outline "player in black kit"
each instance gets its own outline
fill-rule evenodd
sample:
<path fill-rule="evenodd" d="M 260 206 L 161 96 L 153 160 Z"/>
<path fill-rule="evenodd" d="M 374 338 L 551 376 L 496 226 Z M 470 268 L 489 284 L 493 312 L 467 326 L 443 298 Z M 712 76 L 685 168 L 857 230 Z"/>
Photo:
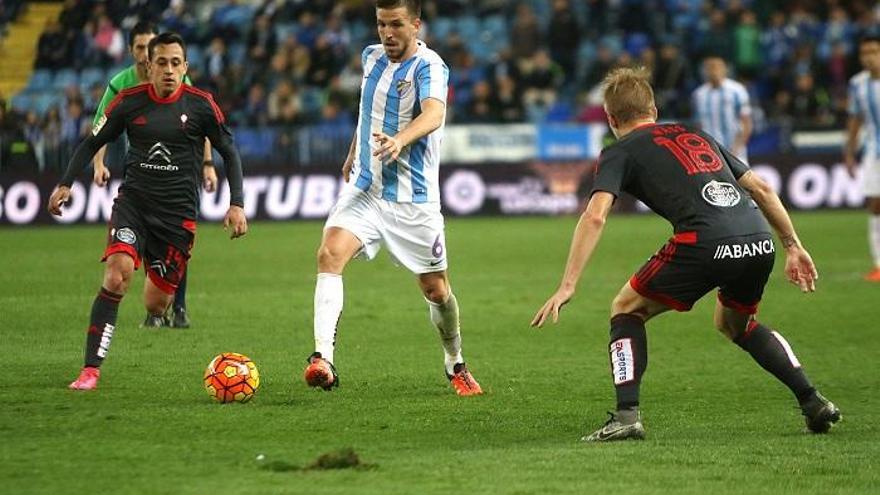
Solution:
<path fill-rule="evenodd" d="M 591 198 L 576 228 L 562 282 L 557 290 L 535 315 L 531 325 L 541 327 L 549 317 L 558 322 L 559 310 L 573 297 L 577 282 L 599 241 L 609 211 L 620 191 L 630 193 L 672 224 L 675 235 L 622 288 L 611 304 L 610 356 L 611 369 L 617 397 L 617 410 L 603 427 L 582 439 L 589 442 L 645 438 L 639 410 L 639 385 L 647 364 L 646 321 L 670 309 L 687 312 L 698 299 L 717 287 L 719 291 L 714 318 L 717 329 L 750 354 L 758 364 L 791 389 L 800 404 L 809 432 L 826 433 L 841 417 L 837 407 L 818 393 L 806 376 L 789 345 L 781 335 L 758 322 L 754 317 L 774 262 L 775 248 L 769 226 L 776 231 L 786 254 L 785 275 L 804 292 L 814 291 L 818 276 L 813 261 L 800 242 L 789 217 L 775 192 L 745 165 L 705 133 L 681 124 L 656 124 L 657 112 L 647 73 L 637 69 L 615 69 L 605 79 L 605 107 L 609 123 L 618 141 L 605 149 L 600 157 Z"/>
<path fill-rule="evenodd" d="M 124 179 L 113 207 L 106 250 L 102 260 L 106 262 L 103 284 L 93 304 L 85 351 L 85 365 L 76 381 L 70 384 L 70 389 L 87 390 L 96 388 L 100 374 L 99 367 L 107 353 L 116 324 L 118 305 L 128 289 L 133 272 L 143 262 L 148 279 L 143 293 L 148 312 L 162 316 L 173 299 L 178 282 L 185 271 L 195 236 L 204 138 L 208 138 L 224 159 L 231 194 L 230 207 L 224 219 L 224 228 L 230 229 L 233 240 L 247 233 L 247 222 L 243 211 L 241 162 L 223 115 L 210 94 L 181 83 L 187 67 L 184 41 L 175 33 L 164 33 L 149 41 L 149 82 L 121 91 L 109 105 L 89 136 L 77 148 L 61 181 L 49 200 L 48 209 L 54 215 L 62 215 L 61 206 L 69 199 L 71 183 L 91 160 L 96 151 L 125 131 L 131 144 L 126 155 Z"/>

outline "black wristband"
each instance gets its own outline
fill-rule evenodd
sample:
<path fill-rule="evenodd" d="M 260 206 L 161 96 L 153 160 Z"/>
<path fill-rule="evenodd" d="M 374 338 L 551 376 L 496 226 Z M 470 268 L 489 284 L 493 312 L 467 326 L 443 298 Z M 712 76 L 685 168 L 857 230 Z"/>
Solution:
<path fill-rule="evenodd" d="M 203 161 L 203 167 L 205 166 L 209 166 L 214 167 L 214 163 L 213 160 L 209 159 Z"/>

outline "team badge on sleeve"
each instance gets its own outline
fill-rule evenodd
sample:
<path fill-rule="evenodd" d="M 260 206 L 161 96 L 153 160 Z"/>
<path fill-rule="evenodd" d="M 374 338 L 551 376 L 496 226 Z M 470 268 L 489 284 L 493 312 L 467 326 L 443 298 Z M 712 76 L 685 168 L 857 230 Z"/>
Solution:
<path fill-rule="evenodd" d="M 97 136 L 97 135 L 101 130 L 103 128 L 107 121 L 107 119 L 106 115 L 101 115 L 99 119 L 95 124 L 92 129 L 92 132 L 93 136 Z"/>

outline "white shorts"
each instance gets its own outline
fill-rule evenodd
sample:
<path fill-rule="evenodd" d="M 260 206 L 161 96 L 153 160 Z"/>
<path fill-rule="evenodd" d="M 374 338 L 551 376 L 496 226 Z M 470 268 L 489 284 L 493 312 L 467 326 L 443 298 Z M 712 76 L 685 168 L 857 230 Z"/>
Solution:
<path fill-rule="evenodd" d="M 875 160 L 863 160 L 861 168 L 861 179 L 862 189 L 865 197 L 880 197 L 880 159 Z"/>
<path fill-rule="evenodd" d="M 447 257 L 444 233 L 444 222 L 439 203 L 399 203 L 378 198 L 371 194 L 355 188 L 345 188 L 330 213 L 323 228 L 336 227 L 352 232 L 362 243 L 362 248 L 356 256 L 370 260 L 376 256 L 384 242 L 396 264 L 402 265 L 415 274 L 419 274 L 443 271 L 447 269 Z"/>

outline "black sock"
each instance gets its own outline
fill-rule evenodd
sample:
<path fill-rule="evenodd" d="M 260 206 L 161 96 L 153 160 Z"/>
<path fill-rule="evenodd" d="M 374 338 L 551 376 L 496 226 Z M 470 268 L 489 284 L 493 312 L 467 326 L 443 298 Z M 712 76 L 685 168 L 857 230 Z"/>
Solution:
<path fill-rule="evenodd" d="M 175 294 L 175 298 L 173 303 L 173 307 L 175 310 L 182 309 L 186 309 L 186 296 L 187 276 L 188 270 L 183 272 L 183 274 L 178 284 Z"/>
<path fill-rule="evenodd" d="M 769 329 L 756 321 L 752 320 L 749 324 L 746 332 L 735 339 L 735 343 L 748 352 L 759 365 L 772 374 L 792 391 L 799 402 L 803 402 L 812 396 L 815 390 L 787 342 L 780 334 Z"/>
<path fill-rule="evenodd" d="M 85 366 L 99 367 L 108 352 L 116 322 L 119 303 L 123 296 L 109 291 L 102 287 L 99 292 L 92 306 L 90 325 L 88 330 L 85 353 Z"/>
<path fill-rule="evenodd" d="M 640 317 L 632 314 L 618 314 L 611 319 L 610 344 L 609 348 L 612 374 L 617 396 L 617 410 L 623 410 L 638 407 L 639 403 L 639 391 L 641 378 L 647 367 L 647 340 L 644 322 Z"/>

